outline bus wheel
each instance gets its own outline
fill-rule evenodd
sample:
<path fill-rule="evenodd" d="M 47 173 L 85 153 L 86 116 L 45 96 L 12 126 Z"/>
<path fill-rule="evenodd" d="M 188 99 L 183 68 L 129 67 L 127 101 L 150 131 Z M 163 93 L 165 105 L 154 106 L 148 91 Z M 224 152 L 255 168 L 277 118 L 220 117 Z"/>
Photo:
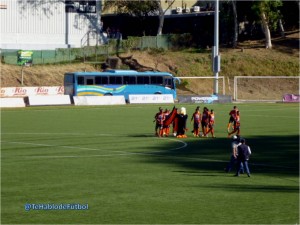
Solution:
<path fill-rule="evenodd" d="M 108 93 L 104 94 L 104 96 L 112 96 L 112 94 L 111 93 Z"/>
<path fill-rule="evenodd" d="M 153 93 L 156 94 L 163 94 L 160 92 L 155 92 L 157 93 Z"/>

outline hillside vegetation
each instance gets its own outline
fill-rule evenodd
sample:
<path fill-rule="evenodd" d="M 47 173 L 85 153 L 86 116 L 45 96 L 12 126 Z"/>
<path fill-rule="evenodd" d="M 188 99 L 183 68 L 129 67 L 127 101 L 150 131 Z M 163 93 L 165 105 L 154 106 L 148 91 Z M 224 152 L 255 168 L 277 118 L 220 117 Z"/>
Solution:
<path fill-rule="evenodd" d="M 233 76 L 299 76 L 299 32 L 297 32 L 285 38 L 278 38 L 273 40 L 274 45 L 273 49 L 265 49 L 262 41 L 248 41 L 241 43 L 237 49 L 223 48 L 220 49 L 221 59 L 221 71 L 218 75 L 226 77 L 226 94 L 232 94 Z M 157 70 L 170 72 L 179 77 L 194 76 L 212 76 L 211 63 L 211 49 L 188 49 L 173 51 L 163 51 L 150 49 L 142 51 L 134 51 L 122 54 L 122 56 L 132 55 L 140 64 Z M 31 67 L 25 67 L 23 71 L 24 77 L 24 86 L 56 86 L 63 85 L 63 76 L 65 72 L 80 71 L 91 71 L 100 70 L 95 65 L 87 63 L 66 63 L 68 64 L 48 65 L 35 65 Z M 1 87 L 17 87 L 21 86 L 21 67 L 13 65 L 1 64 Z M 212 80 L 196 80 L 184 80 L 179 88 L 179 93 L 212 94 Z M 292 81 L 288 80 L 288 82 L 275 80 L 276 82 L 268 81 L 267 86 L 271 87 L 275 90 L 282 87 L 295 93 L 299 91 L 299 82 L 295 79 Z M 121 68 L 126 69 L 126 65 L 121 65 Z M 258 91 L 250 90 L 251 94 Z M 259 84 L 262 81 L 258 80 Z"/>

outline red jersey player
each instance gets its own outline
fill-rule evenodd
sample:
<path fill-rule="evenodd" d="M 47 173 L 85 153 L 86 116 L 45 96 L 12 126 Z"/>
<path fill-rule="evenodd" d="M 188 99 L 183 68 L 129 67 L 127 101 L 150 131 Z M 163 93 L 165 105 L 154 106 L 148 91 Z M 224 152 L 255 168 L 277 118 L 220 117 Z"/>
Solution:
<path fill-rule="evenodd" d="M 194 121 L 193 129 L 193 133 L 194 137 L 199 137 L 200 131 L 200 124 L 202 115 L 201 115 L 200 111 L 200 107 L 198 106 L 193 114 L 192 119 L 191 117 L 191 122 Z"/>
<path fill-rule="evenodd" d="M 239 136 L 240 134 L 240 114 L 238 110 L 236 114 L 236 119 L 234 125 L 234 130 L 232 132 L 228 132 L 228 137 L 230 138 L 231 135 L 235 133 Z"/>
<path fill-rule="evenodd" d="M 214 110 L 211 110 L 210 115 L 209 113 L 208 122 L 209 120 L 208 125 L 208 129 L 207 134 L 210 133 L 211 133 L 213 138 L 215 138 L 214 132 L 215 116 Z"/>
<path fill-rule="evenodd" d="M 234 129 L 236 119 L 236 115 L 238 110 L 237 106 L 232 107 L 234 108 L 229 112 L 230 117 L 229 120 L 227 127 L 227 130 L 229 133 L 230 129 L 231 125 Z"/>
<path fill-rule="evenodd" d="M 209 111 L 207 107 L 204 107 L 202 116 L 201 120 L 202 132 L 203 132 L 202 136 L 207 136 L 208 127 Z"/>
<path fill-rule="evenodd" d="M 169 136 L 170 130 L 170 125 L 163 125 L 163 136 L 164 134 L 167 138 Z M 166 109 L 165 110 L 164 112 L 165 118 L 169 118 L 168 117 L 170 113 L 170 110 Z"/>

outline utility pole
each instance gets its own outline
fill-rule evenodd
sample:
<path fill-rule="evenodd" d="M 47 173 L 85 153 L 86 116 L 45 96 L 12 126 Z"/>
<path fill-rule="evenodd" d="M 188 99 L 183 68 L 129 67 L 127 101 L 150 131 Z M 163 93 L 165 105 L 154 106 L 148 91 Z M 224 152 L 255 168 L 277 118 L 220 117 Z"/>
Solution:
<path fill-rule="evenodd" d="M 220 70 L 220 64 L 219 45 L 219 0 L 215 0 L 215 4 L 214 23 L 214 45 L 212 49 L 212 61 L 214 77 L 215 77 L 214 82 L 214 94 L 217 95 L 218 95 L 218 78 Z"/>

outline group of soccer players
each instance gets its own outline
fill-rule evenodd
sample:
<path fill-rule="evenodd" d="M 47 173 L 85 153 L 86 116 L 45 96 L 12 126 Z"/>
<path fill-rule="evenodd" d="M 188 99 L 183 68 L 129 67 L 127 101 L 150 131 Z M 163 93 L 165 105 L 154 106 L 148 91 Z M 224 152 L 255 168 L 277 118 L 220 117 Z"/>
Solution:
<path fill-rule="evenodd" d="M 170 126 L 168 125 L 169 126 L 164 125 L 164 122 L 168 116 L 170 112 L 171 111 L 167 109 L 166 108 L 164 112 L 160 106 L 158 114 L 157 112 L 154 118 L 156 120 L 152 121 L 156 123 L 155 128 L 155 135 L 159 137 L 168 136 L 169 136 L 170 130 Z"/>
<path fill-rule="evenodd" d="M 211 133 L 212 137 L 215 138 L 214 131 L 215 118 L 215 114 L 213 109 L 210 110 L 206 107 L 203 108 L 203 112 L 201 114 L 200 109 L 200 107 L 198 106 L 193 114 L 191 120 L 191 124 L 193 121 L 193 129 L 192 134 L 193 132 L 194 137 L 200 137 L 200 136 L 204 137 L 208 137 L 208 134 Z M 201 133 L 202 130 L 202 134 L 199 133 Z M 201 131 L 200 130 L 201 127 Z"/>
<path fill-rule="evenodd" d="M 192 132 L 194 137 L 208 137 L 210 133 L 212 138 L 215 138 L 214 128 L 215 122 L 215 114 L 213 109 L 209 110 L 206 106 L 201 113 L 199 105 L 195 110 L 190 121 L 193 125 L 193 129 Z M 160 106 L 159 108 L 159 112 L 155 114 L 154 120 L 155 124 L 155 135 L 159 137 L 168 136 L 170 135 L 170 125 L 165 125 L 164 122 L 168 117 L 171 111 L 167 109 L 163 110 Z M 227 127 L 228 137 L 230 138 L 232 134 L 240 135 L 240 114 L 238 109 L 235 105 L 229 113 L 230 118 Z M 174 129 L 176 126 L 173 122 L 173 133 L 175 137 L 176 135 L 176 130 Z M 184 134 L 176 137 L 185 137 L 187 136 Z M 187 130 L 185 125 L 185 131 Z M 186 117 L 187 119 L 187 114 Z"/>

